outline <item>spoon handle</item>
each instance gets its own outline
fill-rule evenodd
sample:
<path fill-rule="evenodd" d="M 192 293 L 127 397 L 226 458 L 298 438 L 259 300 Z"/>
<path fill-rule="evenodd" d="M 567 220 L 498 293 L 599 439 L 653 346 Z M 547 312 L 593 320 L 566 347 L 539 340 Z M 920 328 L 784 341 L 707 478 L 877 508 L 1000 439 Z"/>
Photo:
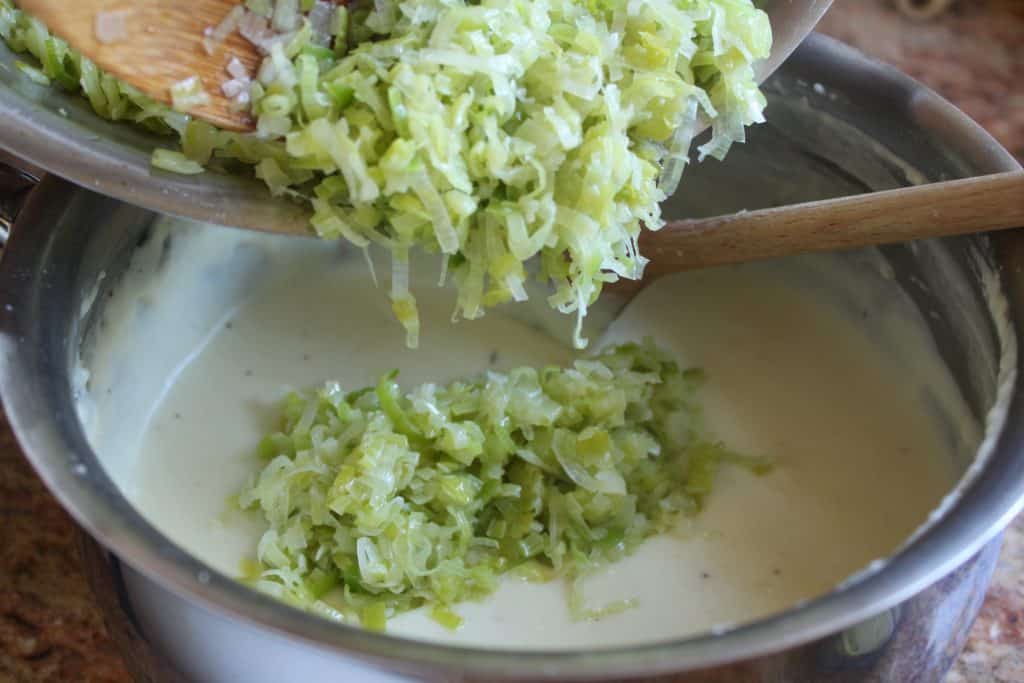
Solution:
<path fill-rule="evenodd" d="M 641 251 L 651 260 L 646 275 L 654 276 L 687 269 L 759 260 L 808 252 L 845 249 L 920 239 L 1019 227 L 1024 227 L 1024 170 L 1003 173 L 741 213 L 713 218 L 670 222 L 659 231 L 645 233 L 641 240 Z"/>

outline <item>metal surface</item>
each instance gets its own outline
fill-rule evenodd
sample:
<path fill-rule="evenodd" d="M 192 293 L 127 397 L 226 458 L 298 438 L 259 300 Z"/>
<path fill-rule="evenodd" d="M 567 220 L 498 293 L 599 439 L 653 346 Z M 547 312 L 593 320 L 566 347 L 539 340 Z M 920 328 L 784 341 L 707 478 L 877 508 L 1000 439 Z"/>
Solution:
<path fill-rule="evenodd" d="M 767 12 L 771 20 L 773 44 L 769 58 L 758 63 L 755 67 L 756 78 L 759 83 L 764 81 L 776 71 L 813 30 L 832 4 L 833 0 L 755 0 L 754 4 Z"/>
<path fill-rule="evenodd" d="M 777 653 L 694 672 L 642 678 L 643 683 L 858 683 L 871 682 L 939 681 L 961 651 L 983 599 L 998 558 L 1002 538 L 998 537 L 986 544 L 980 552 L 938 582 L 900 604 L 827 637 Z M 146 621 L 144 599 L 130 587 L 146 580 L 87 535 L 81 534 L 81 554 L 88 579 L 105 613 L 106 625 L 123 653 L 130 671 L 138 682 L 191 683 L 181 672 L 168 647 Z M 183 610 L 183 601 L 176 600 L 163 589 L 151 583 L 145 586 L 147 596 L 155 593 L 167 601 L 159 606 L 169 611 L 176 622 L 196 623 L 202 619 Z M 362 683 L 374 683 L 368 675 L 343 678 Z M 338 671 L 335 680 L 343 680 Z"/>
<path fill-rule="evenodd" d="M 0 307 L 0 388 L 12 426 L 39 474 L 78 521 L 126 564 L 117 570 L 136 596 L 147 589 L 187 627 L 179 635 L 206 629 L 242 633 L 247 652 L 242 664 L 298 654 L 342 666 L 354 660 L 432 680 L 566 680 L 674 674 L 671 680 L 800 681 L 909 680 L 908 670 L 919 680 L 936 680 L 960 644 L 977 609 L 998 545 L 997 534 L 1024 505 L 1024 407 L 1017 378 L 1006 421 L 997 416 L 990 424 L 992 451 L 972 472 L 960 498 L 939 521 L 878 571 L 868 572 L 830 594 L 792 610 L 721 634 L 627 648 L 549 653 L 457 649 L 332 625 L 258 594 L 213 571 L 178 548 L 138 515 L 103 471 L 77 420 L 69 378 L 77 347 L 89 322 L 78 317 L 102 271 L 114 278 L 146 230 L 151 214 L 48 178 L 29 198 L 0 269 L 0 288 L 12 305 Z M 723 163 L 690 168 L 681 193 L 665 205 L 666 216 L 712 213 L 1020 168 L 1003 149 L 951 105 L 912 80 L 826 38 L 815 37 L 802 46 L 771 85 L 770 124 L 759 129 Z M 974 236 L 884 249 L 897 279 L 926 311 L 939 348 L 976 415 L 984 416 L 996 401 L 998 360 L 1005 349 L 987 309 L 974 258 L 991 258 L 1002 264 L 1001 279 L 1017 337 L 1024 319 L 1024 235 L 1009 232 L 992 241 Z M 963 285 L 965 300 L 953 301 L 954 285 Z M 911 292 L 913 277 L 928 285 Z"/>
<path fill-rule="evenodd" d="M 37 183 L 42 174 L 41 170 L 30 166 L 0 151 L 0 256 L 2 256 L 3 250 L 9 237 L 12 226 L 28 194 Z"/>
<path fill-rule="evenodd" d="M 191 177 L 150 168 L 151 149 L 170 146 L 169 140 L 98 118 L 81 98 L 31 82 L 14 64 L 21 58 L 0 41 L 0 147 L 79 185 L 152 210 L 223 225 L 305 234 L 308 230 L 307 208 L 272 198 L 262 182 L 249 178 L 221 175 L 208 172 Z M 770 14 L 776 37 L 771 57 L 756 68 L 760 80 L 770 75 L 813 28 L 833 0 L 767 0 L 758 4 Z"/>

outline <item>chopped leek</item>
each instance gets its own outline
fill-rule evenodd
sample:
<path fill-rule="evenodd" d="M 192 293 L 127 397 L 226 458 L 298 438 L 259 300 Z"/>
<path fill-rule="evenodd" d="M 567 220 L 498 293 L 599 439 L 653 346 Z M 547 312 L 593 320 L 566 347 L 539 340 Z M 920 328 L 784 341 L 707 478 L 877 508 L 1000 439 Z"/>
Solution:
<path fill-rule="evenodd" d="M 173 108 L 178 111 L 186 112 L 196 107 L 209 104 L 210 100 L 209 94 L 204 90 L 201 79 L 195 75 L 173 84 L 170 88 Z"/>
<path fill-rule="evenodd" d="M 229 66 L 224 78 L 235 104 L 255 117 L 256 133 L 248 135 L 219 130 L 202 145 L 188 144 L 188 117 L 154 101 L 99 70 L 7 0 L 0 0 L 0 35 L 13 49 L 33 53 L 42 66 L 21 69 L 31 79 L 82 91 L 100 116 L 133 121 L 158 131 L 185 136 L 183 152 L 194 164 L 225 172 L 248 166 L 276 194 L 312 204 L 312 226 L 323 238 L 345 237 L 362 248 L 371 243 L 395 252 L 397 262 L 412 246 L 443 254 L 458 291 L 455 315 L 472 320 L 500 302 L 526 299 L 524 262 L 538 256 L 539 275 L 553 287 L 549 305 L 577 316 L 576 344 L 583 347 L 579 322 L 606 283 L 641 276 L 646 261 L 636 246 L 641 227 L 656 230 L 663 224 L 658 203 L 673 192 L 689 156 L 698 121 L 711 122 L 713 135 L 697 154 L 721 158 L 733 143 L 744 139 L 744 126 L 763 120 L 764 99 L 757 86 L 751 64 L 769 54 L 772 36 L 767 16 L 749 0 L 381 0 L 340 6 L 324 0 L 249 0 L 211 33 L 233 26 L 267 55 L 258 73 L 248 77 Z M 393 308 L 413 347 L 419 335 L 419 318 L 406 279 L 392 282 Z M 179 85 L 174 102 L 184 110 L 202 103 L 207 95 L 192 79 Z M 162 167 L 195 173 L 195 165 L 164 163 Z"/>
<path fill-rule="evenodd" d="M 167 149 L 157 148 L 152 153 L 151 163 L 153 167 L 181 174 L 197 174 L 203 172 L 203 167 L 196 162 L 191 160 L 182 153 Z"/>
<path fill-rule="evenodd" d="M 568 367 L 521 368 L 443 385 L 425 384 L 403 393 L 393 373 L 382 377 L 376 387 L 349 393 L 333 381 L 314 393 L 291 394 L 284 400 L 281 429 L 265 438 L 258 451 L 263 467 L 238 498 L 242 507 L 260 510 L 268 526 L 255 551 L 261 571 L 251 584 L 298 606 L 355 620 L 370 628 L 382 629 L 388 616 L 424 606 L 444 626 L 455 629 L 461 621 L 453 608 L 460 601 L 483 598 L 494 590 L 500 575 L 512 569 L 522 576 L 544 580 L 560 577 L 573 582 L 569 607 L 578 618 L 595 618 L 631 607 L 630 599 L 596 608 L 584 608 L 579 580 L 634 550 L 644 539 L 669 528 L 680 516 L 696 514 L 706 501 L 716 469 L 731 462 L 761 474 L 771 468 L 767 460 L 736 455 L 703 436 L 696 393 L 703 375 L 681 369 L 650 341 L 613 347 Z"/>

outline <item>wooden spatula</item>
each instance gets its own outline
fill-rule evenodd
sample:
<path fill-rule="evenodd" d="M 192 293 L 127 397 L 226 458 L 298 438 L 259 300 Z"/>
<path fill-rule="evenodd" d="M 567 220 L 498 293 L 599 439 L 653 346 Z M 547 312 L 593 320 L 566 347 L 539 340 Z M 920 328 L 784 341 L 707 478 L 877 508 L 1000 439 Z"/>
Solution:
<path fill-rule="evenodd" d="M 189 113 L 225 129 L 237 131 L 251 130 L 254 124 L 246 112 L 231 111 L 229 99 L 221 92 L 221 84 L 230 79 L 225 69 L 231 58 L 236 58 L 253 74 L 262 60 L 254 45 L 233 31 L 209 53 L 204 46 L 204 35 L 208 28 L 216 27 L 240 0 L 18 0 L 21 8 L 41 20 L 48 28 L 109 73 L 134 86 L 158 101 L 170 104 L 170 86 L 194 76 L 199 77 L 210 98 L 209 104 L 195 106 Z"/>

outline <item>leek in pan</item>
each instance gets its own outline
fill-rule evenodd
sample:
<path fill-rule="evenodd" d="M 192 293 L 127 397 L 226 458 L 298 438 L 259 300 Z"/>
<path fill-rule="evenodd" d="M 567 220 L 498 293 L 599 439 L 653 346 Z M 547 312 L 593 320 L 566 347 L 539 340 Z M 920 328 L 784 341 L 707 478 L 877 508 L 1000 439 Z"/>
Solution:
<path fill-rule="evenodd" d="M 325 238 L 345 238 L 359 247 L 381 246 L 392 254 L 391 299 L 410 346 L 418 344 L 419 322 L 415 300 L 408 286 L 409 249 L 421 248 L 441 255 L 441 269 L 457 286 L 455 316 L 472 320 L 497 303 L 525 299 L 526 261 L 537 256 L 537 275 L 551 285 L 550 305 L 581 320 L 606 283 L 640 276 L 646 261 L 636 248 L 640 230 L 662 227 L 659 204 L 678 184 L 699 120 L 711 122 L 712 134 L 697 155 L 723 158 L 732 143 L 744 140 L 744 126 L 763 120 L 764 99 L 755 82 L 752 64 L 770 53 L 771 33 L 767 16 L 748 0 L 377 0 L 373 4 L 251 0 L 210 29 L 206 47 L 216 54 L 217 40 L 236 29 L 266 53 L 258 74 L 248 74 L 229 61 L 222 83 L 181 82 L 174 97 L 183 109 L 204 98 L 203 88 L 221 88 L 256 121 L 254 134 L 226 132 L 159 104 L 101 71 L 6 0 L 0 0 L 0 34 L 14 50 L 31 52 L 40 63 L 22 67 L 29 78 L 83 93 L 101 117 L 130 121 L 178 139 L 177 149 L 154 152 L 155 167 L 192 174 L 204 169 L 255 173 L 274 194 L 311 205 L 313 230 Z M 576 344 L 586 345 L 577 324 Z"/>

